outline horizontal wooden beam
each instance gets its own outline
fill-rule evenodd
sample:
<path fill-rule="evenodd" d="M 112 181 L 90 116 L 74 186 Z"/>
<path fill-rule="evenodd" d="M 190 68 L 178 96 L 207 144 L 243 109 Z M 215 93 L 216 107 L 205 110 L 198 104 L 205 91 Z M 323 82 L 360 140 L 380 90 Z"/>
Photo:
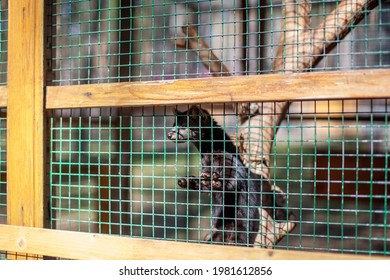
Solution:
<path fill-rule="evenodd" d="M 389 98 L 390 94 L 387 90 L 390 77 L 390 69 L 378 69 L 374 70 L 359 70 L 343 72 L 321 72 L 290 74 L 272 74 L 264 75 L 182 80 L 143 82 L 116 83 L 66 86 L 51 86 L 47 88 L 46 109 L 102 107 L 169 105 L 206 103 L 278 101 L 344 99 L 363 98 Z M 8 91 L 6 86 L 0 86 L 0 107 L 7 107 Z"/>
<path fill-rule="evenodd" d="M 236 102 L 245 102 L 311 100 L 368 98 L 385 98 L 390 97 L 388 89 L 390 78 L 390 69 L 378 69 L 374 70 L 363 70 L 302 73 L 276 74 L 211 78 L 145 82 L 132 82 L 63 86 L 50 86 L 47 90 L 46 109 L 100 107 L 135 106 L 171 105 L 182 104 Z"/>
<path fill-rule="evenodd" d="M 212 259 L 216 260 L 227 259 L 241 259 L 284 260 L 290 259 L 301 260 L 310 260 L 314 259 L 329 260 L 347 259 L 351 260 L 360 259 L 389 259 L 384 257 L 375 257 L 364 255 L 359 255 L 328 253 L 298 251 L 288 250 L 274 250 L 255 248 L 202 244 L 167 241 L 122 237 L 117 236 L 46 229 L 4 225 L 0 225 L 0 251 L 5 251 L 32 254 L 73 259 L 103 259 L 136 260 L 159 260 L 163 259 L 172 260 L 178 259 L 183 260 L 201 260 Z"/>

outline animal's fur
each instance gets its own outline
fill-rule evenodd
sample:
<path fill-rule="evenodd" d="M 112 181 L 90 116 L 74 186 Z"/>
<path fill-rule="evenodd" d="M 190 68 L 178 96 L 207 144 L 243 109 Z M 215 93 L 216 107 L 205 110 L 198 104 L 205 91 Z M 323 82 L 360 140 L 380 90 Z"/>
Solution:
<path fill-rule="evenodd" d="M 180 142 L 189 141 L 194 144 L 201 154 L 201 161 L 202 167 L 200 179 L 193 177 L 179 179 L 178 183 L 180 187 L 188 189 L 209 191 L 212 195 L 213 205 L 213 220 L 214 232 L 205 239 L 215 242 L 220 242 L 224 244 L 236 244 L 252 246 L 259 229 L 259 218 L 260 194 L 262 181 L 259 176 L 249 171 L 243 164 L 236 147 L 223 129 L 214 120 L 208 112 L 193 105 L 187 112 L 176 112 L 176 122 L 168 135 L 169 140 Z M 269 184 L 267 180 L 263 182 Z"/>

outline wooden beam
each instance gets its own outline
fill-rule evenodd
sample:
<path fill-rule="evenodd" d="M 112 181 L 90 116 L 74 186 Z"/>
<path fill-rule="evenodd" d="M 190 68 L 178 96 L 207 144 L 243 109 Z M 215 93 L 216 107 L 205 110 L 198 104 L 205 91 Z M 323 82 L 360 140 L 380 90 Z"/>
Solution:
<path fill-rule="evenodd" d="M 197 79 L 168 81 L 163 82 L 117 83 L 69 86 L 48 86 L 47 101 L 47 109 L 128 106 L 185 104 L 189 103 L 224 102 L 244 102 L 311 100 L 365 98 L 389 98 L 390 94 L 387 94 L 384 87 L 388 85 L 385 80 L 389 78 L 390 70 L 386 69 L 375 70 L 359 70 L 344 72 L 324 72 L 289 74 L 274 74 L 254 76 L 242 76 L 227 78 Z M 0 86 L 0 107 L 7 107 L 8 91 L 6 86 Z M 239 87 L 248 91 L 246 92 L 238 91 Z M 139 88 L 139 94 L 132 92 Z M 215 102 L 213 99 L 209 94 L 215 95 Z M 71 98 L 65 100 L 64 95 Z M 252 84 L 244 85 L 245 81 Z M 374 94 L 372 97 L 366 93 Z M 178 93 L 179 88 L 182 94 Z M 158 87 L 158 92 L 154 91 Z M 216 89 L 212 92 L 211 88 Z"/>
<path fill-rule="evenodd" d="M 0 86 L 0 108 L 3 108 L 7 106 L 8 98 L 8 90 L 6 86 Z"/>
<path fill-rule="evenodd" d="M 376 70 L 359 70 L 344 72 L 324 72 L 260 75 L 180 80 L 144 82 L 133 82 L 64 86 L 48 86 L 46 104 L 49 109 L 99 107 L 171 105 L 197 103 L 245 102 L 311 100 L 366 98 L 385 98 L 390 97 L 388 89 L 390 78 L 390 69 L 378 69 Z"/>
<path fill-rule="evenodd" d="M 285 260 L 289 259 L 302 260 L 313 260 L 317 259 L 326 260 L 337 260 L 346 259 L 350 260 L 361 259 L 388 259 L 388 257 L 374 257 L 366 255 L 339 254 L 333 253 L 315 252 L 311 252 L 288 250 L 276 250 L 242 247 L 190 243 L 145 239 L 122 237 L 111 235 L 95 234 L 67 231 L 0 225 L 0 250 L 31 254 L 38 254 L 47 256 L 58 257 L 73 259 L 106 259 L 129 260 L 160 260 L 164 259 L 171 260 L 211 260 L 232 259 Z"/>
<path fill-rule="evenodd" d="M 44 34 L 44 0 L 13 0 L 9 2 L 8 57 L 8 95 L 7 118 L 7 216 L 8 224 L 13 225 L 43 227 L 44 223 L 44 157 Z"/>

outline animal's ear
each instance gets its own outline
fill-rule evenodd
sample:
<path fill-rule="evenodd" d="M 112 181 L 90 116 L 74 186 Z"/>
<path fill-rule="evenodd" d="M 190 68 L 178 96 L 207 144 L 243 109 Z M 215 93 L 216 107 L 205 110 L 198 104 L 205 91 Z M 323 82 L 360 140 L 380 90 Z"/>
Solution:
<path fill-rule="evenodd" d="M 210 116 L 208 112 L 204 110 L 200 111 L 200 112 L 202 120 L 206 122 L 207 121 L 208 121 Z"/>
<path fill-rule="evenodd" d="M 179 111 L 175 106 L 172 110 L 173 114 L 177 116 L 179 115 L 183 115 L 185 113 L 181 111 Z"/>
<path fill-rule="evenodd" d="M 196 109 L 197 110 L 195 114 L 194 115 L 198 116 L 196 117 L 201 117 L 201 120 L 205 122 L 208 122 L 210 117 L 210 114 L 206 110 L 198 108 L 197 106 Z"/>
<path fill-rule="evenodd" d="M 191 106 L 188 111 L 189 115 L 195 117 L 199 116 L 200 112 L 199 108 L 196 106 Z"/>

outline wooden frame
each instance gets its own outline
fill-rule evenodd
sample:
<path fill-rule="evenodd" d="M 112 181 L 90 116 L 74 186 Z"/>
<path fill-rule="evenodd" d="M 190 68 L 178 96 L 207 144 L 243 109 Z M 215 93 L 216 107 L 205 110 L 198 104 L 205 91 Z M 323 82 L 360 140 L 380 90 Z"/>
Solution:
<path fill-rule="evenodd" d="M 48 86 L 45 103 L 47 109 L 84 108 L 99 107 L 168 105 L 187 104 L 195 104 L 213 102 L 227 103 L 232 102 L 246 102 L 312 100 L 345 99 L 382 98 L 389 98 L 387 87 L 390 79 L 390 69 L 378 69 L 376 70 L 360 70 L 340 72 L 336 71 L 292 74 L 274 74 L 255 76 L 247 76 L 227 77 L 208 79 L 194 79 L 152 82 L 131 82 L 66 86 Z M 7 107 L 8 89 L 5 85 L 0 90 L 0 107 Z"/>
<path fill-rule="evenodd" d="M 45 161 L 44 148 L 44 62 L 44 1 L 23 1 L 9 1 L 9 18 L 8 83 L 7 122 L 12 129 L 7 129 L 7 173 L 9 178 L 8 182 L 7 203 L 9 209 L 7 215 L 8 224 L 17 225 L 43 227 L 44 205 L 43 201 L 44 171 Z M 24 151 L 19 151 L 22 146 Z"/>
<path fill-rule="evenodd" d="M 28 254 L 33 254 L 78 259 L 162 259 L 168 257 L 175 259 L 343 259 L 371 259 L 371 256 L 270 250 L 213 245 L 181 243 L 120 237 L 114 236 L 43 229 L 45 222 L 45 179 L 45 155 L 44 151 L 45 133 L 45 113 L 47 109 L 123 106 L 159 105 L 220 102 L 307 100 L 350 98 L 389 98 L 388 88 L 390 79 L 390 70 L 370 70 L 347 72 L 337 72 L 297 74 L 275 74 L 264 76 L 236 77 L 207 79 L 152 82 L 105 84 L 59 87 L 45 87 L 45 71 L 44 0 L 9 0 L 9 6 L 8 73 L 9 81 L 8 86 L 0 87 L 0 107 L 7 107 L 8 138 L 7 145 L 7 209 L 8 225 L 0 225 L 0 250 Z M 167 247 L 171 253 L 166 255 Z"/>
<path fill-rule="evenodd" d="M 44 104 L 44 85 L 45 81 L 44 58 L 45 48 L 44 37 L 44 9 L 45 5 L 43 0 L 36 1 L 22 0 L 20 1 L 9 1 L 8 66 L 8 88 L 7 111 L 7 121 L 9 128 L 7 132 L 7 179 L 7 224 L 12 225 L 43 227 L 45 219 L 44 195 L 45 175 L 44 122 L 45 115 Z"/>
<path fill-rule="evenodd" d="M 97 107 L 171 105 L 195 103 L 244 102 L 311 100 L 331 99 L 364 98 L 372 97 L 379 98 L 389 97 L 387 88 L 390 78 L 390 70 L 382 69 L 378 70 L 363 70 L 344 72 L 325 72 L 290 74 L 274 74 L 254 76 L 226 77 L 207 79 L 195 79 L 170 81 L 122 83 L 48 87 L 46 103 L 47 109 Z"/>
<path fill-rule="evenodd" d="M 219 260 L 223 259 L 252 260 L 280 260 L 284 259 L 307 260 L 319 259 L 324 260 L 355 260 L 362 259 L 371 260 L 384 258 L 365 255 L 340 254 L 317 252 L 309 252 L 288 250 L 271 250 L 255 248 L 202 244 L 123 237 L 114 236 L 102 234 L 93 234 L 87 233 L 24 227 L 0 225 L 0 236 L 4 237 L 0 242 L 0 249 L 15 252 L 31 254 L 39 254 L 74 259 L 112 259 L 123 260 L 127 259 L 136 260 L 158 260 L 169 259 L 192 260 Z"/>

